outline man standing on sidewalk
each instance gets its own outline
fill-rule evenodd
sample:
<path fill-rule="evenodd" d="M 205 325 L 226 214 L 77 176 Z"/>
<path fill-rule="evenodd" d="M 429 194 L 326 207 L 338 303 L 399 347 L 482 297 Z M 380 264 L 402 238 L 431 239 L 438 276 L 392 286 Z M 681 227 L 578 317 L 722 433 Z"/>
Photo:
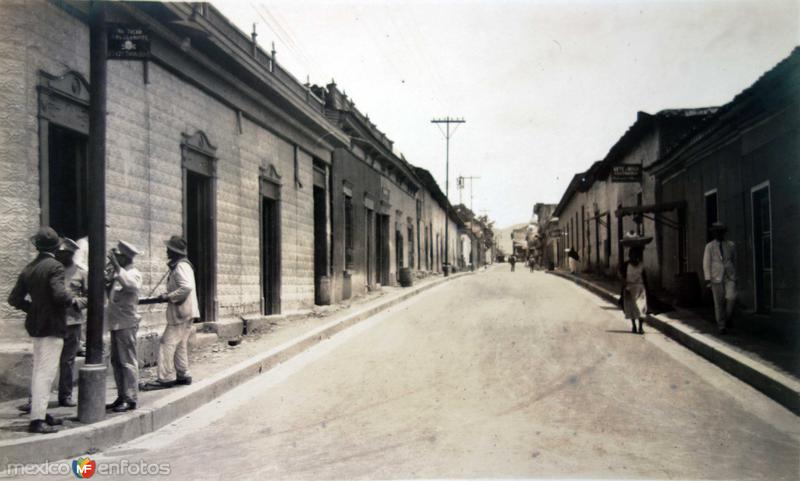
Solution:
<path fill-rule="evenodd" d="M 74 304 L 74 297 L 66 290 L 63 264 L 57 261 L 54 254 L 61 242 L 56 232 L 51 227 L 42 227 L 31 239 L 38 252 L 38 256 L 22 270 L 7 302 L 13 307 L 26 313 L 25 327 L 28 333 L 33 339 L 33 369 L 31 383 L 31 404 L 29 433 L 52 433 L 58 430 L 52 426 L 62 423 L 46 413 L 52 384 L 57 372 L 66 329 L 66 308 Z"/>
<path fill-rule="evenodd" d="M 720 222 L 715 222 L 710 229 L 713 238 L 705 247 L 703 259 L 703 266 L 705 281 L 710 284 L 714 301 L 715 315 L 719 334 L 724 334 L 728 327 L 735 303 L 736 295 L 736 248 L 733 242 L 725 240 L 726 226 Z"/>
<path fill-rule="evenodd" d="M 73 371 L 76 355 L 80 346 L 81 332 L 85 319 L 83 312 L 87 305 L 88 276 L 87 271 L 74 261 L 75 254 L 79 249 L 79 245 L 71 239 L 63 238 L 61 247 L 56 253 L 56 258 L 64 265 L 66 289 L 75 297 L 75 303 L 66 310 L 66 332 L 60 358 L 58 398 L 59 406 L 74 407 L 77 405 L 72 398 L 74 383 Z"/>
<path fill-rule="evenodd" d="M 108 294 L 108 304 L 106 312 L 106 320 L 109 326 L 111 346 L 110 355 L 117 391 L 117 399 L 105 407 L 116 412 L 123 412 L 136 409 L 138 398 L 138 374 L 137 335 L 140 318 L 137 311 L 140 290 L 143 282 L 141 273 L 133 265 L 133 259 L 139 252 L 135 247 L 124 241 L 119 241 L 117 248 L 112 250 L 109 256 L 109 261 L 113 270 L 112 282 Z"/>
<path fill-rule="evenodd" d="M 166 314 L 167 318 L 167 325 L 160 341 L 158 361 L 158 380 L 142 386 L 142 390 L 153 390 L 169 388 L 174 386 L 191 384 L 192 380 L 189 373 L 188 340 L 192 332 L 194 320 L 200 317 L 193 266 L 187 258 L 187 243 L 182 237 L 175 235 L 166 241 L 168 264 L 170 271 L 167 282 L 167 292 L 159 297 L 168 303 Z"/>

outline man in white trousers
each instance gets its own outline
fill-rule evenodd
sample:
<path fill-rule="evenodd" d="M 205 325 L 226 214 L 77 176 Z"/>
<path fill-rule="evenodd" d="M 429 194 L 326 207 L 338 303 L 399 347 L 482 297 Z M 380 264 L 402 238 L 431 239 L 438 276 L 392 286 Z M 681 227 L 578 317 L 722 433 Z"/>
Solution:
<path fill-rule="evenodd" d="M 711 233 L 714 238 L 706 245 L 703 257 L 703 266 L 705 281 L 710 284 L 714 301 L 715 315 L 719 334 L 723 334 L 727 332 L 735 304 L 736 296 L 736 248 L 733 242 L 725 240 L 726 226 L 720 222 L 715 222 L 710 228 Z"/>
<path fill-rule="evenodd" d="M 166 242 L 169 272 L 167 283 L 167 292 L 159 297 L 167 303 L 167 325 L 160 341 L 158 361 L 158 381 L 145 384 L 140 388 L 145 391 L 169 388 L 178 385 L 189 385 L 192 381 L 189 371 L 188 348 L 188 340 L 192 332 L 195 319 L 200 317 L 193 266 L 187 258 L 187 242 L 182 237 L 174 235 Z"/>
<path fill-rule="evenodd" d="M 38 252 L 37 257 L 24 268 L 7 300 L 12 307 L 26 312 L 25 328 L 33 341 L 33 368 L 31 384 L 31 404 L 29 432 L 46 434 L 56 432 L 56 425 L 62 424 L 61 419 L 56 419 L 46 413 L 49 401 L 51 388 L 59 367 L 61 353 L 67 326 L 67 308 L 75 304 L 75 298 L 66 288 L 64 267 L 55 257 L 55 253 L 62 241 L 51 227 L 42 227 L 31 239 Z"/>

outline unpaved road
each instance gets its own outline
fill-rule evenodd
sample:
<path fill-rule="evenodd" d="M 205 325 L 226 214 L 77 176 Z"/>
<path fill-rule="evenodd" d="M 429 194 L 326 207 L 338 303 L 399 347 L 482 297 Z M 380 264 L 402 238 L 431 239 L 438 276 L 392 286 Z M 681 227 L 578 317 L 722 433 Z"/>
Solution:
<path fill-rule="evenodd" d="M 800 479 L 799 419 L 756 391 L 650 329 L 644 336 L 633 335 L 618 310 L 565 280 L 541 273 L 502 267 L 447 283 L 358 325 L 231 392 L 224 397 L 160 431 L 92 457 L 99 463 L 132 462 L 169 463 L 172 479 L 279 479 L 518 478 Z"/>

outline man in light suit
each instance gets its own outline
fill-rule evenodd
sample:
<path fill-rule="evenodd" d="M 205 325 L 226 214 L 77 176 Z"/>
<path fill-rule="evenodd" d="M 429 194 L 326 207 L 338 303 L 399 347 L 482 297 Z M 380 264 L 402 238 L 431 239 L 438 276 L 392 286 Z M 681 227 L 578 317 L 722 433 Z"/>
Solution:
<path fill-rule="evenodd" d="M 710 284 L 714 301 L 715 315 L 719 334 L 724 334 L 727 330 L 730 319 L 734 308 L 736 296 L 736 248 L 733 242 L 725 240 L 726 226 L 720 222 L 716 222 L 709 228 L 714 238 L 705 247 L 703 258 L 703 269 L 706 282 Z"/>
<path fill-rule="evenodd" d="M 167 282 L 167 292 L 160 296 L 161 300 L 167 302 L 167 325 L 160 341 L 158 361 L 158 380 L 142 386 L 142 390 L 154 390 L 168 388 L 178 385 L 189 385 L 192 381 L 189 371 L 188 340 L 193 330 L 194 320 L 200 317 L 193 266 L 187 258 L 187 242 L 181 237 L 176 235 L 166 241 L 168 264 L 170 271 Z"/>

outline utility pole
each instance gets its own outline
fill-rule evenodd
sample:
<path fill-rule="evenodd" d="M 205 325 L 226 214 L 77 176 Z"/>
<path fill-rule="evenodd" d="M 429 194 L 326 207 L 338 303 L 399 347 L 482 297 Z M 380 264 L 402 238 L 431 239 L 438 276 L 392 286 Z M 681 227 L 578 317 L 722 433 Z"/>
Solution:
<path fill-rule="evenodd" d="M 438 119 L 432 119 L 430 123 L 439 124 L 446 124 L 446 131 L 445 135 L 446 143 L 446 195 L 447 201 L 449 204 L 449 142 L 452 134 L 451 133 L 450 125 L 455 124 L 462 124 L 466 121 L 462 118 L 452 118 L 448 116 L 447 117 Z M 449 212 L 446 212 L 445 219 L 445 252 L 444 275 L 448 277 L 450 268 L 449 261 Z M 453 135 L 455 131 L 453 128 Z"/>
<path fill-rule="evenodd" d="M 92 187 L 89 191 L 88 239 L 89 243 L 88 268 L 88 296 L 86 350 L 86 363 L 79 371 L 78 419 L 84 423 L 92 423 L 103 420 L 105 416 L 105 391 L 106 369 L 103 356 L 104 272 L 106 260 L 105 205 L 106 129 L 107 71 L 106 67 L 108 51 L 105 1 L 95 1 L 90 3 L 90 95 L 89 118 L 89 182 Z"/>
<path fill-rule="evenodd" d="M 481 178 L 478 176 L 459 176 L 461 188 L 463 188 L 465 180 L 469 180 L 470 184 L 470 209 L 474 214 L 473 205 L 474 196 L 473 193 L 473 180 L 477 180 Z"/>

